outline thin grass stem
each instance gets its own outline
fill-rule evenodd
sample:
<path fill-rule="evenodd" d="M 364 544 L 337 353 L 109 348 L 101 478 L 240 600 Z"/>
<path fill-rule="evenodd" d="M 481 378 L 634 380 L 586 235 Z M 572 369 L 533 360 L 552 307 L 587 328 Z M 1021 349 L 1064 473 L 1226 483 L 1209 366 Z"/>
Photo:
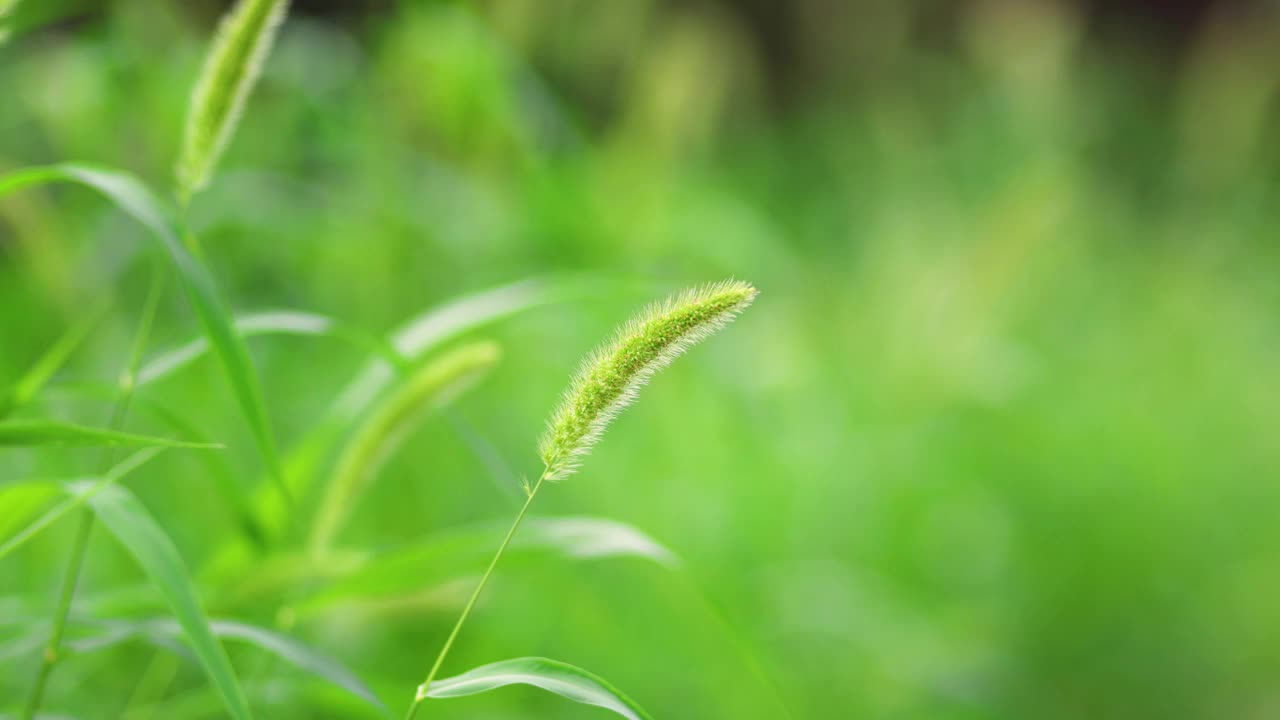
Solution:
<path fill-rule="evenodd" d="M 23 715 L 24 720 L 33 720 L 42 702 L 45 687 L 55 665 L 59 658 L 60 647 L 75 590 L 77 586 L 93 525 L 94 517 L 92 511 L 86 509 L 81 512 L 69 562 L 60 589 L 49 640 L 42 654 L 42 661 L 26 705 Z"/>
<path fill-rule="evenodd" d="M 82 511 L 66 574 L 61 585 L 49 640 L 42 655 L 41 663 L 23 714 L 24 720 L 33 720 L 40 708 L 48 679 L 59 659 L 62 639 L 87 551 L 95 517 L 91 509 Z M 116 432 L 123 425 L 135 386 L 134 378 L 150 335 L 164 286 L 165 266 L 157 260 L 152 267 L 151 280 L 138 327 L 134 335 L 129 360 L 119 384 L 119 394 L 113 406 L 109 429 Z M 108 448 L 103 451 L 101 463 L 104 472 L 110 467 L 115 449 Z"/>
<path fill-rule="evenodd" d="M 501 557 L 509 545 L 515 533 L 524 519 L 539 489 L 547 478 L 545 471 L 529 491 L 526 500 L 463 610 L 433 664 L 424 682 L 418 687 L 415 698 L 408 711 L 405 720 L 414 720 L 422 703 L 427 697 L 428 689 L 436 677 L 444 661 Z"/>

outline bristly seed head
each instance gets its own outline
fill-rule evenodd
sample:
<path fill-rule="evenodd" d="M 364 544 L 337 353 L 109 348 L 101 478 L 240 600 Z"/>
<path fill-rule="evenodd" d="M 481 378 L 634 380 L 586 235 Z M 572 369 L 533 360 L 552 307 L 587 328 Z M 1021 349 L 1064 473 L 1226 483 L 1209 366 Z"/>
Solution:
<path fill-rule="evenodd" d="M 731 280 L 688 290 L 651 306 L 619 329 L 612 341 L 588 356 L 571 382 L 559 406 L 550 419 L 539 448 L 547 480 L 561 480 L 577 470 L 583 457 L 600 438 L 611 420 L 635 399 L 638 389 L 659 370 L 665 367 L 688 348 L 723 327 L 751 303 L 758 291 L 748 283 Z"/>

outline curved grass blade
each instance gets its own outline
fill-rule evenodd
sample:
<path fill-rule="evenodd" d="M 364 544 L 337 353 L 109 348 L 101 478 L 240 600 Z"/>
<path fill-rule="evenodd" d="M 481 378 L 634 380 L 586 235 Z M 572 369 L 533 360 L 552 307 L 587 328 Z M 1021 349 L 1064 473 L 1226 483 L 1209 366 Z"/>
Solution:
<path fill-rule="evenodd" d="M 109 470 L 99 478 L 87 480 L 88 485 L 81 484 L 81 491 L 49 510 L 38 519 L 0 545 L 0 560 L 9 554 L 62 516 L 87 502 L 93 495 L 110 486 L 135 469 L 148 461 L 161 452 L 162 448 L 146 448 L 133 454 Z"/>
<path fill-rule="evenodd" d="M 182 149 L 176 170 L 179 200 L 185 205 L 192 195 L 206 185 L 213 169 L 230 140 L 237 122 L 269 51 L 276 31 L 287 10 L 287 0 L 241 0 L 223 18 L 194 89 L 185 124 Z"/>
<path fill-rule="evenodd" d="M 193 442 L 128 433 L 99 428 L 46 420 L 17 420 L 0 422 L 0 447 L 25 447 L 50 445 L 68 447 L 176 447 L 210 449 L 223 448 L 220 444 Z"/>
<path fill-rule="evenodd" d="M 495 524 L 436 534 L 422 542 L 397 550 L 365 553 L 363 557 L 342 556 L 345 572 L 332 572 L 336 567 L 325 562 L 324 573 L 315 572 L 310 579 L 330 579 L 329 585 L 292 608 L 298 617 L 308 617 L 350 604 L 410 596 L 463 578 L 480 575 L 487 564 L 496 538 L 500 538 L 503 529 Z M 671 551 L 645 533 L 630 525 L 605 518 L 589 517 L 533 517 L 527 519 L 526 531 L 513 542 L 509 551 L 514 555 L 549 552 L 573 559 L 593 559 L 609 557 L 635 557 L 649 560 L 668 568 L 676 568 L 680 562 Z"/>
<path fill-rule="evenodd" d="M 39 393 L 58 370 L 64 365 L 71 355 L 105 313 L 107 304 L 99 304 L 96 310 L 91 310 L 70 328 L 15 382 L 4 396 L 0 396 L 0 418 L 26 404 Z"/>
<path fill-rule="evenodd" d="M 337 661 L 294 639 L 261 627 L 236 621 L 211 619 L 208 624 L 212 632 L 219 640 L 245 642 L 269 653 L 303 671 L 339 687 L 382 711 L 387 709 L 376 696 L 354 673 Z M 122 642 L 138 638 L 172 647 L 172 641 L 184 639 L 184 630 L 174 619 L 112 621 L 105 623 L 104 631 L 66 643 L 68 648 L 81 653 L 101 650 Z"/>
<path fill-rule="evenodd" d="M 394 332 L 390 342 L 395 352 L 409 362 L 417 362 L 445 343 L 489 324 L 538 307 L 559 302 L 590 291 L 596 284 L 582 279 L 528 279 L 477 292 L 431 308 L 415 316 Z M 302 495 L 317 476 L 317 471 L 350 426 L 363 416 L 394 380 L 393 368 L 384 361 L 375 359 L 366 365 L 339 394 L 324 416 L 289 453 L 283 469 L 293 495 Z M 269 527 L 279 525 L 286 508 L 280 496 L 259 491 L 253 499 L 256 515 Z"/>
<path fill-rule="evenodd" d="M 197 658 L 219 694 L 228 713 L 236 720 L 250 720 L 252 715 L 229 659 L 213 632 L 180 556 L 170 539 L 132 494 L 117 486 L 104 487 L 88 498 L 95 515 L 133 556 L 164 597 Z M 72 489 L 79 495 L 88 489 L 80 486 Z"/>
<path fill-rule="evenodd" d="M 196 456 L 204 466 L 208 477 L 212 478 L 224 501 L 232 508 L 243 531 L 258 546 L 265 544 L 265 535 L 251 511 L 246 490 L 237 479 L 233 468 L 224 453 L 201 453 Z M 209 441 L 203 430 L 180 414 L 150 398 L 135 395 L 130 398 L 130 407 L 176 434 L 200 443 Z M 73 397 L 80 400 L 91 399 L 109 403 L 116 401 L 119 391 L 118 384 L 90 381 L 79 381 L 50 385 L 45 394 Z M 0 514 L 0 526 L 4 522 Z"/>
<path fill-rule="evenodd" d="M 378 709 L 387 709 L 370 689 L 353 673 L 338 662 L 286 636 L 258 627 L 232 621 L 215 620 L 212 624 L 214 631 L 219 637 L 247 642 L 271 653 L 300 669 L 327 681 L 366 701 Z M 177 626 L 170 624 L 170 632 L 177 632 Z"/>
<path fill-rule="evenodd" d="M 680 565 L 679 559 L 667 548 L 642 531 L 630 525 L 605 518 L 578 516 L 574 517 L 532 517 L 525 521 L 522 534 L 513 541 L 512 547 L 518 549 L 551 549 L 572 558 L 593 559 L 624 556 L 646 558 L 666 567 L 674 568 Z"/>
<path fill-rule="evenodd" d="M 332 337 L 371 352 L 396 367 L 403 367 L 404 361 L 392 347 L 380 339 L 368 335 L 326 316 L 296 311 L 276 310 L 240 315 L 233 319 L 234 328 L 242 338 L 264 335 L 286 335 Z M 143 385 L 162 379 L 189 365 L 210 351 L 207 338 L 199 337 L 183 345 L 159 354 L 147 362 L 138 372 L 137 383 Z"/>
<path fill-rule="evenodd" d="M 245 535 L 261 547 L 265 542 L 265 535 L 251 511 L 246 490 L 238 481 L 233 467 L 225 453 L 200 453 L 196 455 L 203 465 L 223 499 L 232 510 Z M 132 403 L 138 410 L 181 435 L 202 442 L 207 439 L 204 431 L 180 414 L 150 399 L 134 396 Z"/>
<path fill-rule="evenodd" d="M 370 412 L 342 453 L 320 503 L 313 529 L 310 546 L 313 552 L 325 551 L 384 462 L 397 450 L 425 413 L 444 406 L 470 387 L 496 364 L 500 349 L 496 343 L 486 341 L 464 345 L 424 365 Z"/>
<path fill-rule="evenodd" d="M 630 720 L 652 720 L 651 716 L 637 704 L 604 679 L 581 668 L 552 659 L 537 657 L 526 657 L 507 660 L 481 666 L 457 676 L 433 682 L 429 688 L 419 688 L 418 698 L 452 698 L 476 694 L 514 684 L 531 685 L 580 703 L 602 707 Z"/>
<path fill-rule="evenodd" d="M 88 187 L 102 194 L 152 232 L 152 236 L 167 252 L 181 280 L 191 305 L 200 319 L 206 335 L 219 358 L 269 474 L 275 481 L 283 497 L 289 497 L 265 406 L 259 381 L 243 341 L 233 329 L 228 312 L 207 269 L 182 240 L 185 232 L 171 209 L 154 196 L 139 180 L 121 172 L 70 164 L 60 164 L 23 169 L 0 177 L 0 197 L 21 188 L 56 182 L 70 182 Z"/>
<path fill-rule="evenodd" d="M 555 281 L 529 279 L 464 296 L 427 310 L 412 318 L 393 333 L 390 343 L 399 355 L 412 361 L 425 357 L 428 353 L 467 332 L 525 311 L 560 301 L 580 292 L 579 283 L 566 280 Z M 342 391 L 331 412 L 340 424 L 361 415 L 391 382 L 394 376 L 385 363 L 375 362 L 366 366 Z"/>

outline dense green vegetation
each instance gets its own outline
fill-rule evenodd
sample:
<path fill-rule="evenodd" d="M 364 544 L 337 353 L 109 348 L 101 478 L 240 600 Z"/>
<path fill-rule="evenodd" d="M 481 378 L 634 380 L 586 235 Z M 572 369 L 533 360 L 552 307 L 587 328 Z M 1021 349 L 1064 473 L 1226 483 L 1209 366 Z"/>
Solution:
<path fill-rule="evenodd" d="M 22 717 L 39 681 L 42 717 L 400 717 L 542 468 L 536 440 L 578 361 L 645 303 L 708 280 L 748 278 L 762 295 L 733 327 L 656 378 L 579 474 L 540 495 L 440 671 L 420 718 L 610 717 L 608 711 L 523 685 L 461 696 L 491 681 L 462 673 L 519 657 L 499 670 L 662 718 L 1260 718 L 1275 713 L 1280 637 L 1278 386 L 1280 157 L 1275 17 L 1215 14 L 1177 66 L 1161 67 L 1138 40 L 1094 39 L 1072 9 L 1046 0 L 967 4 L 947 41 L 930 45 L 915 2 L 835 15 L 811 30 L 819 61 L 785 102 L 773 97 L 764 52 L 730 15 L 647 2 L 404 2 L 328 16 L 288 15 L 219 163 L 218 118 L 236 102 L 217 92 L 197 133 L 187 111 L 225 3 L 108 2 L 17 3 L 0 54 L 0 620 L 0 717 Z M 73 594 L 65 578 L 79 546 L 85 553 Z M 43 650 L 61 626 L 60 651 L 51 663 Z M 197 446 L 153 447 L 159 437 Z"/>

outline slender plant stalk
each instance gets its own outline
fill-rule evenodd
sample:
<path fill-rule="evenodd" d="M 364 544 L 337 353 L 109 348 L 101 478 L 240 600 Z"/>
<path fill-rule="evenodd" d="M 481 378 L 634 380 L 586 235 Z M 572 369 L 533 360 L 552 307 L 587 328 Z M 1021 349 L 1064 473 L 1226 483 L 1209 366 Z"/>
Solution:
<path fill-rule="evenodd" d="M 26 705 L 23 716 L 25 720 L 32 720 L 39 708 L 48 679 L 59 657 L 59 650 L 64 631 L 66 621 L 82 567 L 93 525 L 93 516 L 91 511 L 86 510 L 81 512 L 69 561 L 59 593 L 59 598 L 56 606 L 53 626 L 49 640 L 42 655 L 42 661 Z"/>
<path fill-rule="evenodd" d="M 418 687 L 415 698 L 406 715 L 406 720 L 414 720 L 420 706 L 426 698 L 429 687 L 436 677 L 447 655 L 499 561 L 526 515 L 538 491 L 548 476 L 545 472 L 529 490 L 526 500 L 459 617 L 431 668 L 425 681 Z"/>
<path fill-rule="evenodd" d="M 94 513 L 86 508 L 81 514 L 67 569 L 60 590 L 49 640 L 42 655 L 42 660 L 23 715 L 24 720 L 33 720 L 38 712 L 49 677 L 58 661 L 65 627 L 83 565 L 94 523 Z M 127 415 L 135 384 L 134 378 L 148 340 L 163 289 L 165 276 L 163 264 L 157 261 L 153 266 L 151 281 L 139 325 L 134 336 L 128 365 L 120 380 L 120 393 L 113 407 L 109 428 L 114 432 L 122 426 Z M 105 469 L 110 466 L 115 449 L 108 448 L 103 451 L 101 466 Z"/>
<path fill-rule="evenodd" d="M 544 482 L 560 480 L 572 475 L 615 417 L 635 400 L 640 387 L 687 349 L 722 328 L 753 301 L 758 291 L 748 283 L 733 280 L 695 288 L 670 298 L 666 302 L 652 305 L 618 330 L 611 342 L 590 355 L 571 381 L 558 408 L 553 413 L 538 449 L 545 468 L 535 484 L 526 487 L 527 499 L 451 631 L 407 713 L 406 720 L 414 720 L 447 655 L 499 561 Z"/>

